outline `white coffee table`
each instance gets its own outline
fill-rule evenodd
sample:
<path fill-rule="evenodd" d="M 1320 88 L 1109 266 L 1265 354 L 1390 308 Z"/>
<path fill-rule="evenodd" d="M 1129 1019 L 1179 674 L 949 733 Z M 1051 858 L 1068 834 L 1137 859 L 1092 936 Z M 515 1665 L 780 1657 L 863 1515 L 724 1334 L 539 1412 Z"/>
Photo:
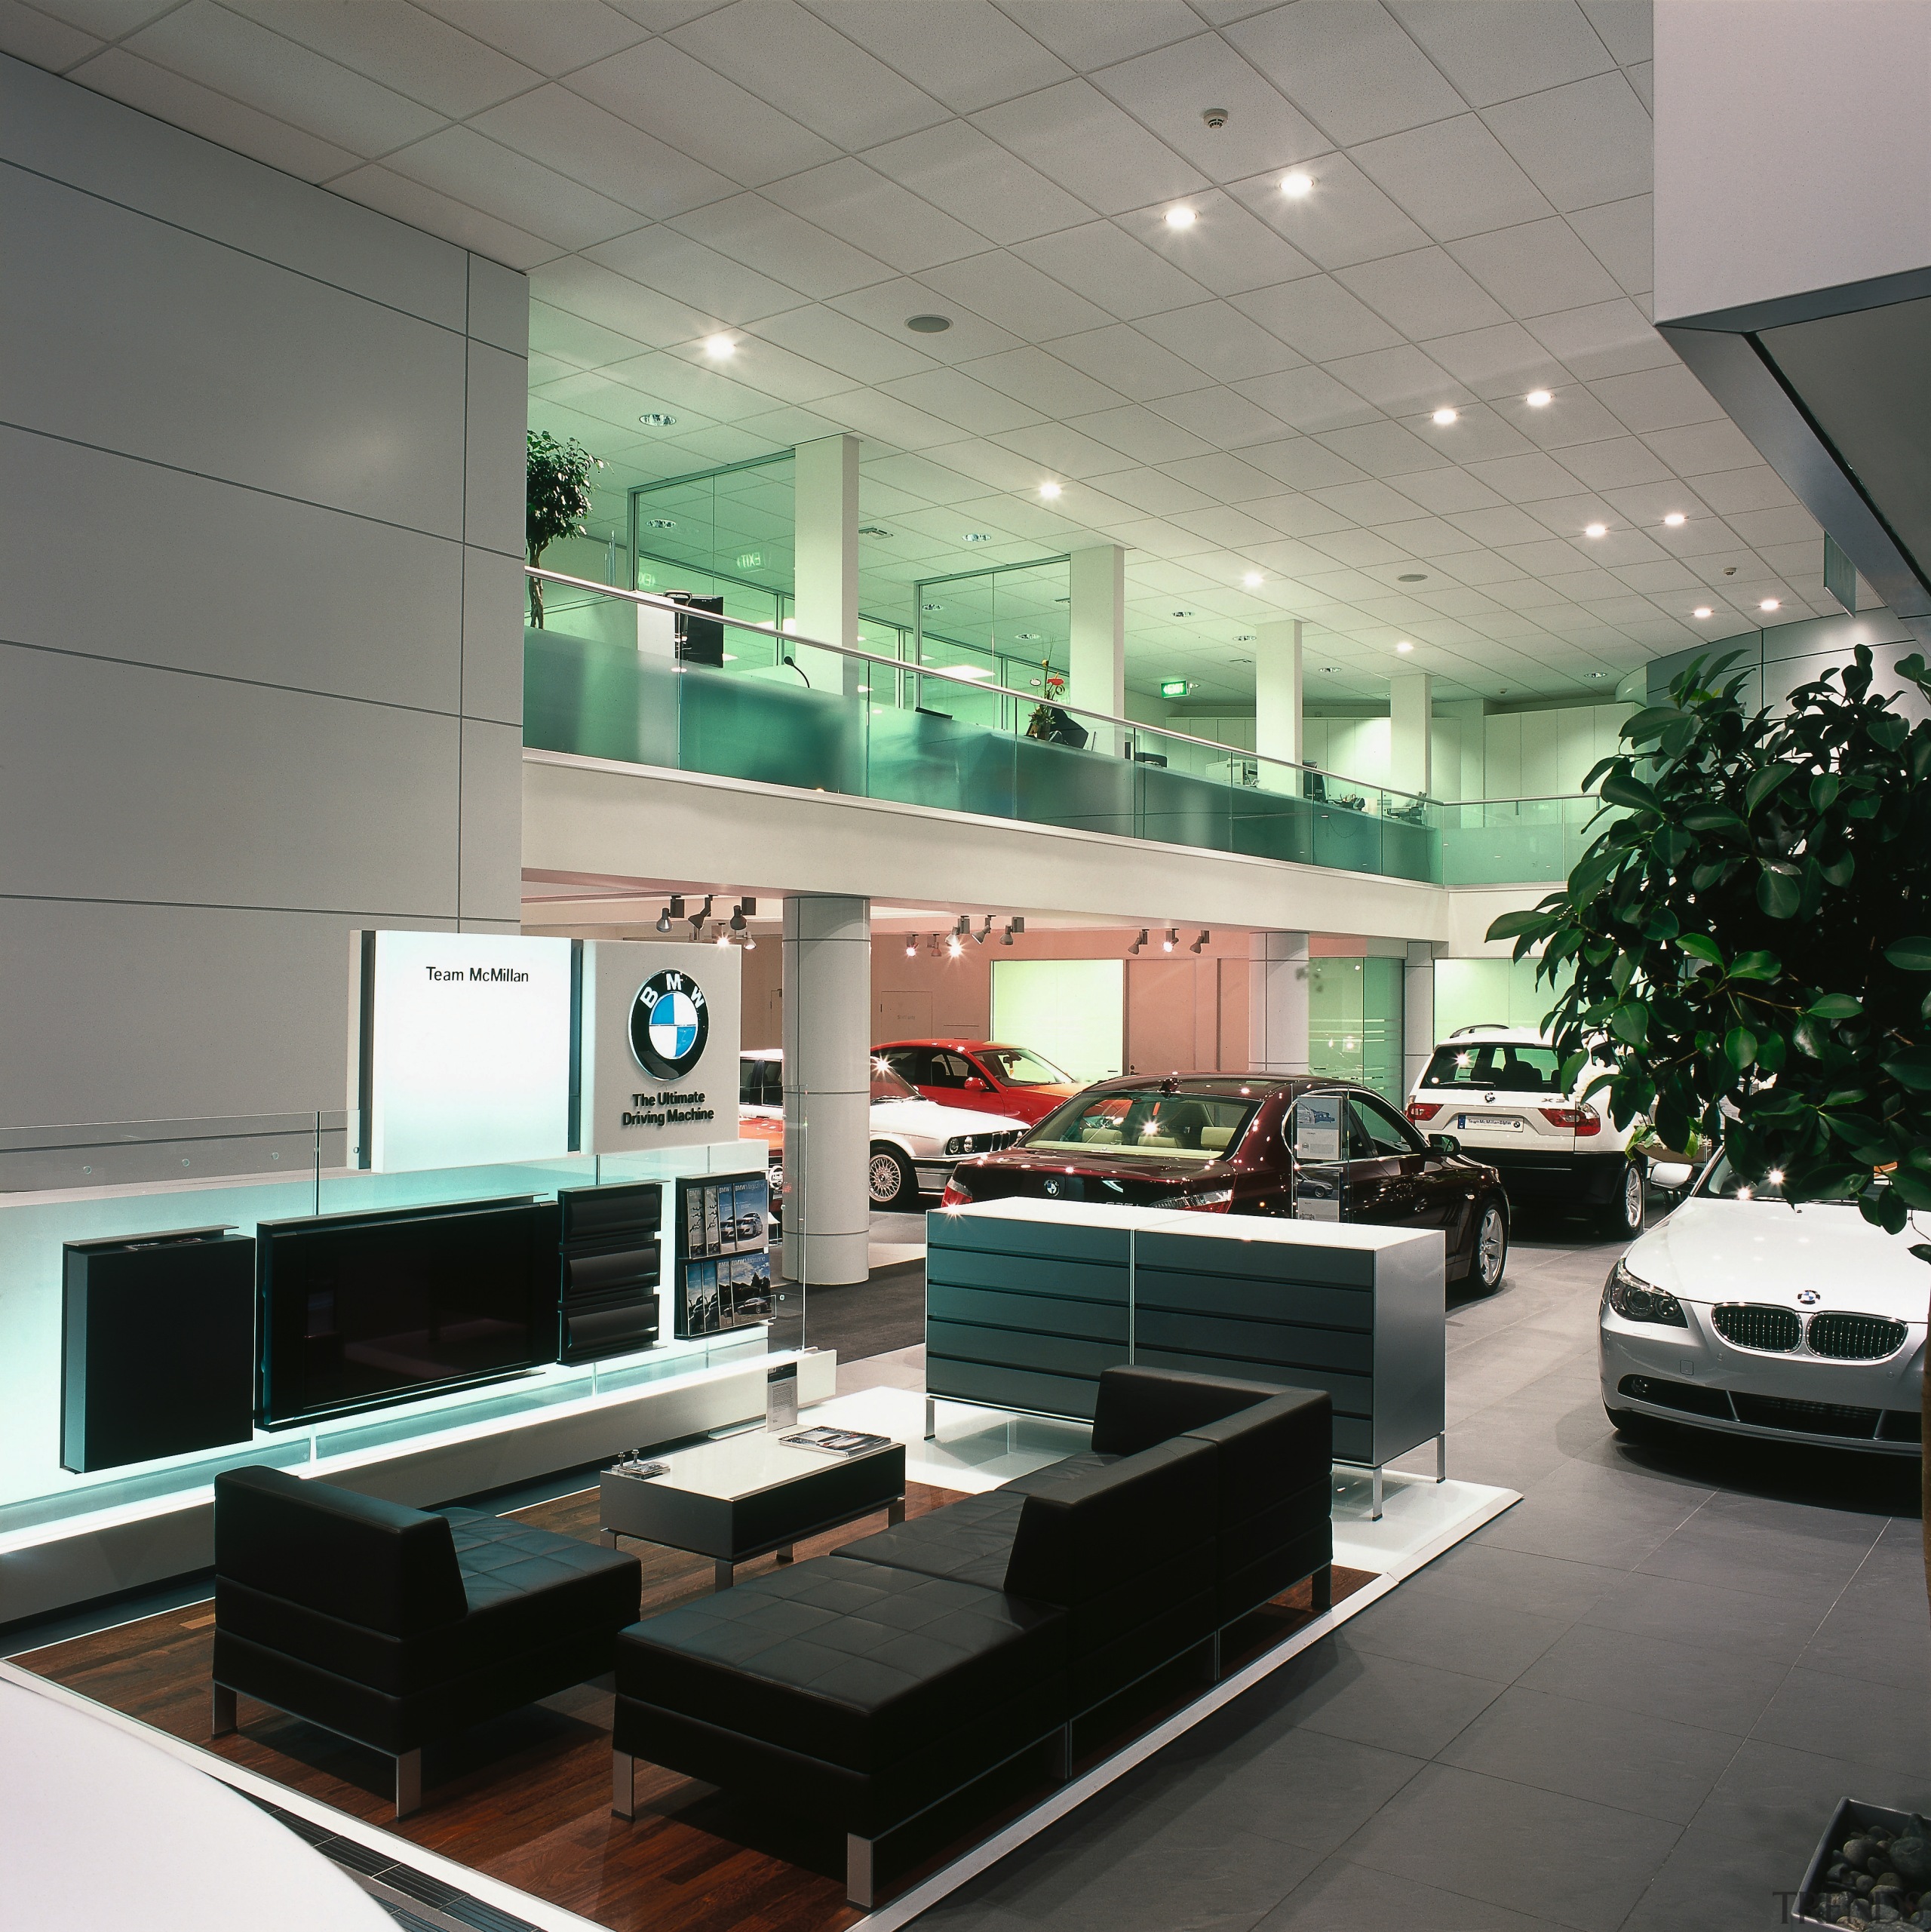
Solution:
<path fill-rule="evenodd" d="M 787 1445 L 777 1433 L 758 1427 L 668 1454 L 668 1474 L 651 1478 L 606 1470 L 600 1480 L 600 1540 L 611 1547 L 626 1536 L 713 1559 L 717 1589 L 731 1587 L 735 1565 L 775 1551 L 786 1562 L 797 1541 L 884 1510 L 895 1524 L 904 1520 L 906 1448 L 895 1440 L 859 1456 L 841 1457 Z"/>

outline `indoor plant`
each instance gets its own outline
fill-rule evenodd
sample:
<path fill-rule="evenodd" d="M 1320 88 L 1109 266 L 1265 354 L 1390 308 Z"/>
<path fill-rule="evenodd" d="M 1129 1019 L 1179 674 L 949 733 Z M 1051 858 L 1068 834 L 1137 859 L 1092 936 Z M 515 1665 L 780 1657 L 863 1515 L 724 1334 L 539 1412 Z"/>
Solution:
<path fill-rule="evenodd" d="M 605 465 L 574 439 L 560 440 L 547 431 L 533 430 L 526 433 L 526 539 L 529 563 L 537 567 L 548 545 L 561 537 L 586 534 L 585 523 L 593 504 L 588 478 Z M 530 622 L 537 628 L 545 625 L 542 580 L 528 579 Z"/>

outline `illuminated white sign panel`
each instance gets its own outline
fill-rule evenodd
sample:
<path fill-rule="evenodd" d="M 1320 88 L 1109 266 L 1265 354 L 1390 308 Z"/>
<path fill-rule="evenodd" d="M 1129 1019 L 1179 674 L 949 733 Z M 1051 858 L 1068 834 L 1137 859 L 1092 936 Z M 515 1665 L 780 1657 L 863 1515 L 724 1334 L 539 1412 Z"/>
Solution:
<path fill-rule="evenodd" d="M 399 1172 L 559 1157 L 570 1151 L 573 1023 L 573 942 L 566 938 L 385 931 L 356 935 L 360 997 L 351 1088 L 364 1112 L 364 1164 L 377 1172 Z"/>
<path fill-rule="evenodd" d="M 601 1154 L 736 1139 L 742 959 L 735 948 L 683 943 L 591 941 L 585 944 L 582 974 L 582 1151 Z"/>

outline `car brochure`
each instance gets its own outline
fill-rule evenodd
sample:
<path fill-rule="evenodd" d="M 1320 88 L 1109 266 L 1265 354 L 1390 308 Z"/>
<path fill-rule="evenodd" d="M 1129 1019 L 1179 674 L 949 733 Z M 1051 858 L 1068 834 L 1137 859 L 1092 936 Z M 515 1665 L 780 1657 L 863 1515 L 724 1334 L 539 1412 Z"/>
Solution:
<path fill-rule="evenodd" d="M 794 1447 L 848 1457 L 866 1454 L 892 1445 L 892 1438 L 884 1436 L 818 1424 L 783 1436 L 780 1440 Z"/>

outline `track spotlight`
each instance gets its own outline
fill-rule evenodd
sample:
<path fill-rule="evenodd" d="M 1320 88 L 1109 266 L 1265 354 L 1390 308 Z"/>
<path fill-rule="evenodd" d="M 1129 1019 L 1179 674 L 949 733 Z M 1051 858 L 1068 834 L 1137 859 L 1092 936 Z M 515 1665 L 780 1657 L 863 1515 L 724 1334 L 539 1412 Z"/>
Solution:
<path fill-rule="evenodd" d="M 733 933 L 741 934 L 746 929 L 746 920 L 744 907 L 741 902 L 733 909 L 729 922 L 730 929 Z"/>
<path fill-rule="evenodd" d="M 714 937 L 715 944 L 720 948 L 728 947 L 731 942 L 731 936 L 729 929 L 721 922 L 715 922 L 714 925 Z"/>
<path fill-rule="evenodd" d="M 962 955 L 962 940 L 956 932 L 949 937 L 947 944 L 947 951 L 949 957 L 956 960 Z"/>
<path fill-rule="evenodd" d="M 1190 946 L 1190 951 L 1197 954 L 1201 952 L 1204 945 L 1209 941 L 1211 935 L 1208 929 L 1202 929 L 1196 940 Z"/>
<path fill-rule="evenodd" d="M 741 942 L 743 949 L 747 951 L 756 949 L 757 942 L 754 935 L 748 932 Z"/>
<path fill-rule="evenodd" d="M 989 913 L 985 915 L 983 929 L 973 935 L 977 944 L 983 945 L 991 933 L 994 921 L 994 916 Z"/>
<path fill-rule="evenodd" d="M 1128 949 L 1130 953 L 1137 955 L 1148 943 L 1149 932 L 1147 929 L 1141 929 L 1137 938 L 1132 942 Z"/>
<path fill-rule="evenodd" d="M 1014 943 L 1014 932 L 1012 926 L 1009 923 L 1004 932 L 1002 940 L 1002 945 L 1010 948 Z"/>
<path fill-rule="evenodd" d="M 689 922 L 693 928 L 692 936 L 694 940 L 699 939 L 703 936 L 703 927 L 711 917 L 714 895 L 707 894 L 702 908 L 695 914 L 690 916 Z"/>
<path fill-rule="evenodd" d="M 917 943 L 916 935 L 907 934 L 905 938 L 904 948 L 906 957 L 911 957 L 916 955 Z"/>
<path fill-rule="evenodd" d="M 668 905 L 661 913 L 655 923 L 655 930 L 660 933 L 668 933 L 671 929 L 671 916 Z"/>
<path fill-rule="evenodd" d="M 969 915 L 960 914 L 958 918 L 953 929 L 955 935 L 962 938 L 968 935 L 970 931 Z"/>

